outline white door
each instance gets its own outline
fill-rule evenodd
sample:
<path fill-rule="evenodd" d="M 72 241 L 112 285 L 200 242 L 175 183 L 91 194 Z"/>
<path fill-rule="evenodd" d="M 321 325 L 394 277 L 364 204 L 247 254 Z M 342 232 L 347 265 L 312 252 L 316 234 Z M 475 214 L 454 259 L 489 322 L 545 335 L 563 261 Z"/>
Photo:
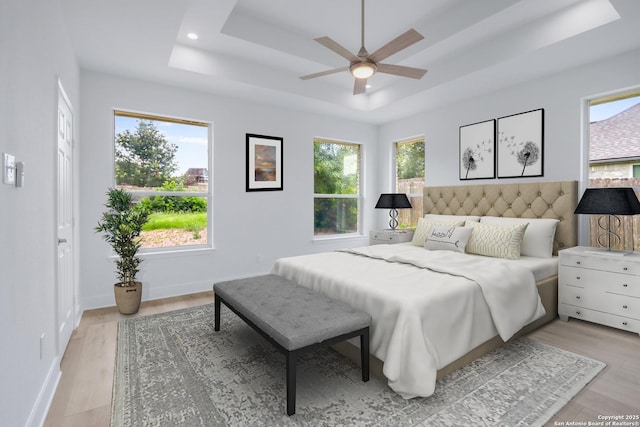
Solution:
<path fill-rule="evenodd" d="M 62 356 L 69 341 L 74 325 L 74 303 L 75 299 L 74 284 L 74 277 L 73 204 L 73 159 L 72 155 L 73 145 L 73 115 L 69 101 L 62 87 L 59 82 L 58 90 L 57 163 L 57 259 L 57 315 L 58 337 L 58 354 Z"/>

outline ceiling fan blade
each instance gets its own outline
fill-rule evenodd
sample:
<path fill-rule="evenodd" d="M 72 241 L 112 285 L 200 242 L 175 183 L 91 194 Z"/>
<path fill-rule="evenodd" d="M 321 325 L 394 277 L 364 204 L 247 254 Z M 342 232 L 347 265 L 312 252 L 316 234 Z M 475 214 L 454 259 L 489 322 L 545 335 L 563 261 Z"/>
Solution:
<path fill-rule="evenodd" d="M 428 70 L 419 68 L 416 68 L 398 65 L 386 64 L 378 64 L 376 71 L 383 73 L 418 79 L 422 78 Z"/>
<path fill-rule="evenodd" d="M 302 80 L 306 80 L 314 78 L 323 76 L 337 73 L 350 70 L 348 66 L 344 66 L 346 67 L 342 67 L 325 71 L 312 74 L 299 77 Z"/>
<path fill-rule="evenodd" d="M 351 62 L 358 62 L 362 60 L 360 58 L 330 38 L 325 36 L 323 37 L 317 38 L 314 40 L 341 56 L 345 58 Z"/>
<path fill-rule="evenodd" d="M 367 79 L 365 78 L 359 79 L 361 78 L 355 78 L 353 95 L 354 94 L 355 95 L 361 94 L 366 92 Z"/>
<path fill-rule="evenodd" d="M 414 29 L 411 29 L 391 41 L 377 50 L 368 57 L 375 62 L 381 61 L 403 49 L 404 49 L 417 42 L 423 39 L 424 37 Z"/>

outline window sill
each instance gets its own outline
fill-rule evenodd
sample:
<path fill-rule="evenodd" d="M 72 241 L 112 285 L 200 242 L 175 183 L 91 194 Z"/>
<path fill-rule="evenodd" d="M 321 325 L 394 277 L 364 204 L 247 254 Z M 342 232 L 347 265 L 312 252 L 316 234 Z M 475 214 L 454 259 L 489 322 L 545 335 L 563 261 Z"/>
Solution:
<path fill-rule="evenodd" d="M 152 248 L 138 252 L 138 256 L 144 259 L 156 259 L 171 258 L 189 256 L 194 256 L 209 255 L 215 253 L 215 248 L 211 247 L 191 247 L 191 248 L 159 250 Z M 115 260 L 119 256 L 113 254 L 108 257 Z"/>

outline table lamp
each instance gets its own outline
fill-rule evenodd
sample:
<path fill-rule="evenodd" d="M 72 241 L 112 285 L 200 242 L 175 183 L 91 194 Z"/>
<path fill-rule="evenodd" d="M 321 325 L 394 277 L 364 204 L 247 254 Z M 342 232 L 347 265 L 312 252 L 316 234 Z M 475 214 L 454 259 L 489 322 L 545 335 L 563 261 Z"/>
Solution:
<path fill-rule="evenodd" d="M 612 239 L 616 241 L 613 246 L 617 246 L 621 241 L 620 236 L 613 231 L 619 227 L 621 223 L 620 215 L 633 215 L 640 214 L 640 203 L 633 189 L 629 187 L 622 188 L 612 187 L 605 188 L 590 188 L 586 189 L 575 210 L 575 214 L 607 215 L 601 216 L 598 220 L 598 226 L 602 231 L 597 237 L 597 241 L 599 245 L 606 248 L 604 253 L 624 255 L 627 252 L 611 251 Z"/>
<path fill-rule="evenodd" d="M 375 207 L 376 208 L 386 208 L 391 209 L 389 213 L 390 217 L 389 225 L 392 230 L 396 229 L 398 225 L 398 209 L 408 208 L 412 207 L 405 193 L 382 193 Z"/>

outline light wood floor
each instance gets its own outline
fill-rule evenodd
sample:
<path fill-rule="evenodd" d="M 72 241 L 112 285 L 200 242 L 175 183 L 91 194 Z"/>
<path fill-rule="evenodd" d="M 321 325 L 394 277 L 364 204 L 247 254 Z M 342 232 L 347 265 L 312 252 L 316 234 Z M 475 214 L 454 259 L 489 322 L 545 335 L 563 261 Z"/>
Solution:
<path fill-rule="evenodd" d="M 640 336 L 622 331 L 577 320 L 566 322 L 557 320 L 533 332 L 528 336 L 542 342 L 605 362 L 607 366 L 603 372 L 560 411 L 547 425 L 553 426 L 570 421 L 598 421 L 598 415 L 640 415 Z M 132 317 L 120 315 L 114 307 L 85 312 L 78 328 L 73 334 L 61 363 L 62 376 L 45 423 L 46 427 L 71 427 L 108 426 L 110 421 L 112 381 L 115 355 L 117 323 L 119 319 Z M 195 294 L 143 303 L 139 312 L 134 317 L 179 309 L 213 302 L 213 292 Z"/>

